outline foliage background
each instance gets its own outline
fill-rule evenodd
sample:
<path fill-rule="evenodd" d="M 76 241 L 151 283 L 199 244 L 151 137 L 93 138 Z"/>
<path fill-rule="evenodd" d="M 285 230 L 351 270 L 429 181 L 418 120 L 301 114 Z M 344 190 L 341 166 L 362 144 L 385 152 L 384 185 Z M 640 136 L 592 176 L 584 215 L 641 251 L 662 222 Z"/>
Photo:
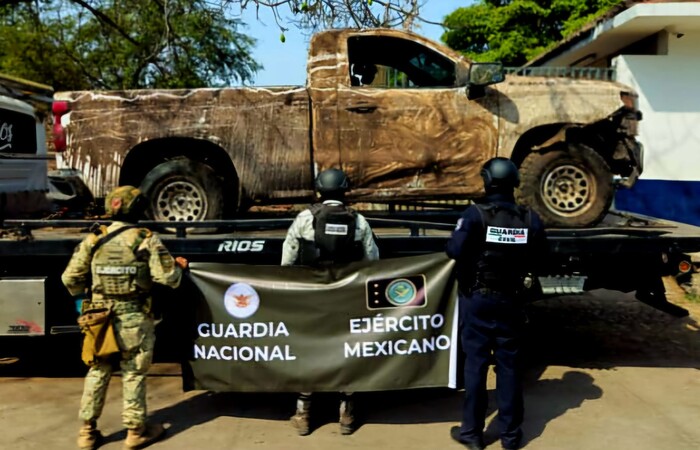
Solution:
<path fill-rule="evenodd" d="M 458 9 L 444 18 L 447 29 L 442 38 L 445 43 L 476 61 L 500 61 L 509 66 L 519 66 L 543 52 L 564 38 L 577 31 L 584 25 L 598 17 L 614 6 L 620 4 L 623 0 L 478 0 L 475 4 Z"/>
<path fill-rule="evenodd" d="M 228 85 L 249 80 L 260 67 L 251 55 L 255 40 L 243 32 L 243 24 L 218 12 L 202 0 L 176 0 L 158 1 L 123 0 L 77 1 L 43 0 L 3 5 L 0 10 L 0 72 L 51 85 L 57 90 L 155 88 L 177 88 Z"/>

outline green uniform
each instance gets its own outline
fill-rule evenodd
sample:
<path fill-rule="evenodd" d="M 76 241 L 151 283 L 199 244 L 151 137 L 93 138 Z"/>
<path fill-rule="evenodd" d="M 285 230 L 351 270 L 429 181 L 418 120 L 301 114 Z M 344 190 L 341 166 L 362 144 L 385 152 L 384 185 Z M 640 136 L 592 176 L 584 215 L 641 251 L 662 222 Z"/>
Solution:
<path fill-rule="evenodd" d="M 154 282 L 175 288 L 179 286 L 182 272 L 157 235 L 143 228 L 132 228 L 121 233 L 101 246 L 93 253 L 92 249 L 102 236 L 90 235 L 79 244 L 62 276 L 62 281 L 72 295 L 79 296 L 85 293 L 89 287 L 91 291 L 91 307 L 111 306 L 114 313 L 114 326 L 116 338 L 122 352 L 120 364 L 122 372 L 123 396 L 123 424 L 131 430 L 146 424 L 146 374 L 151 364 L 155 340 L 154 322 L 150 312 L 150 288 Z M 91 367 L 86 377 L 80 411 L 80 418 L 84 421 L 94 421 L 101 415 L 107 389 L 113 370 L 110 362 L 101 362 Z M 110 232 L 129 225 L 124 222 L 114 222 L 105 231 Z"/>

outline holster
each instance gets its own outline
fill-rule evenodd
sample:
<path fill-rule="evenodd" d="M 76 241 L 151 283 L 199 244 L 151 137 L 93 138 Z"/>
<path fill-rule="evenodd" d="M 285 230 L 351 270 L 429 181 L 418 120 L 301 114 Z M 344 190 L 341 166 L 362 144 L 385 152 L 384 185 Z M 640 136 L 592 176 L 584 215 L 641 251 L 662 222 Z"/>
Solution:
<path fill-rule="evenodd" d="M 111 308 L 86 309 L 78 319 L 78 323 L 84 336 L 82 351 L 82 360 L 87 366 L 92 366 L 114 354 L 121 352 L 115 336 L 113 324 L 113 314 Z"/>

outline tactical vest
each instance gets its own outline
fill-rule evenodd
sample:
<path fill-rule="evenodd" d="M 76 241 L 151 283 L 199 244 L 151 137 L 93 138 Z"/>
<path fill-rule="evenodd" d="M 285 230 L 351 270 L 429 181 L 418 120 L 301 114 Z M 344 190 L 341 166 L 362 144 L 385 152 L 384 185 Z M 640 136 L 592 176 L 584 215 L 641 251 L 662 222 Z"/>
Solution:
<path fill-rule="evenodd" d="M 475 262 L 477 286 L 485 287 L 506 292 L 514 292 L 523 289 L 523 280 L 528 272 L 531 253 L 531 213 L 528 209 L 515 205 L 501 206 L 493 204 L 486 205 L 475 205 L 481 217 L 484 233 L 479 254 Z"/>
<path fill-rule="evenodd" d="M 139 253 L 137 249 L 149 233 L 146 229 L 128 230 L 105 243 L 96 250 L 91 260 L 92 286 L 93 296 L 97 299 L 103 298 L 124 299 L 136 299 L 151 290 L 152 284 L 148 262 L 148 252 Z"/>
<path fill-rule="evenodd" d="M 309 209 L 313 216 L 314 242 L 303 241 L 300 246 L 300 252 L 299 263 L 305 265 L 343 263 L 361 260 L 363 256 L 361 243 L 355 240 L 355 235 L 357 224 L 357 214 L 351 209 L 343 205 L 331 204 L 314 204 Z"/>

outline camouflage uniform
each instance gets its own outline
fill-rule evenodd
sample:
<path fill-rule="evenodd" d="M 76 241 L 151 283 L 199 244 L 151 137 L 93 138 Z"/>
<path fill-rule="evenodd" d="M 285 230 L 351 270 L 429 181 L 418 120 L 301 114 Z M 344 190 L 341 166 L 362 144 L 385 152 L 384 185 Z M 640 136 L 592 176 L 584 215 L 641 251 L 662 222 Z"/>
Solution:
<path fill-rule="evenodd" d="M 93 246 L 98 242 L 100 236 L 90 235 L 79 244 L 62 276 L 62 281 L 73 296 L 81 296 L 90 286 L 92 292 L 91 307 L 111 306 L 114 312 L 114 325 L 116 338 L 122 352 L 120 364 L 122 372 L 123 394 L 123 423 L 129 429 L 141 428 L 146 422 L 146 374 L 151 364 L 155 340 L 154 322 L 150 312 L 150 288 L 153 282 L 176 288 L 180 282 L 182 271 L 156 234 L 141 228 L 132 228 L 121 233 L 101 247 L 91 256 Z M 84 422 L 94 422 L 102 414 L 107 388 L 114 368 L 107 360 L 91 367 L 86 377 L 79 416 Z M 99 259 L 108 260 L 110 253 L 118 255 L 125 247 L 134 253 L 138 261 L 136 280 L 126 289 L 130 292 L 125 295 L 110 295 L 114 290 L 114 284 L 124 289 L 124 278 L 101 276 L 95 262 Z M 110 232 L 130 224 L 118 221 L 112 223 L 105 231 Z"/>

